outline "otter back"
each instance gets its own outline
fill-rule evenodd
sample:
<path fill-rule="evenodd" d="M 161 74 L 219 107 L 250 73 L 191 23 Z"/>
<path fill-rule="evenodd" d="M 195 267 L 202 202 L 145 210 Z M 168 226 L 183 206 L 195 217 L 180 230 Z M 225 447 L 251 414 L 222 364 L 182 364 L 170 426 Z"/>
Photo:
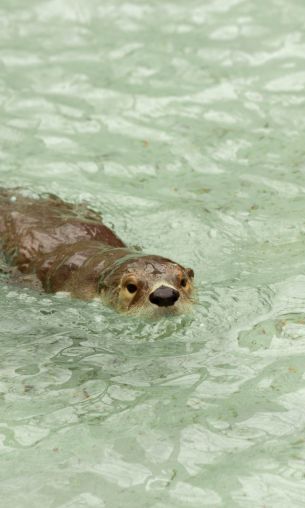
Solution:
<path fill-rule="evenodd" d="M 63 201 L 59 198 L 49 194 L 38 199 L 33 199 L 22 194 L 20 190 L 13 190 L 0 189 L 0 247 L 8 263 L 15 266 L 23 273 L 28 273 L 33 270 L 33 266 L 37 262 L 41 263 L 42 258 L 64 245 L 68 246 L 81 241 L 97 241 L 113 247 L 125 247 L 124 243 L 107 227 L 102 222 L 101 215 L 84 205 L 74 205 Z"/>

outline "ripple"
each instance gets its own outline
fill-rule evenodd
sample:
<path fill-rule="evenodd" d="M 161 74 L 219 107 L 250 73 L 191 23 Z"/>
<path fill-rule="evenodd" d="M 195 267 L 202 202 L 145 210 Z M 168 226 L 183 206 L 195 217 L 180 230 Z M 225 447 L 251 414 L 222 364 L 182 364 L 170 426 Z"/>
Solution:
<path fill-rule="evenodd" d="M 303 434 L 305 336 L 304 257 L 304 179 L 303 104 L 305 39 L 299 23 L 304 17 L 304 5 L 296 0 L 253 4 L 248 0 L 196 2 L 90 1 L 30 0 L 26 3 L 3 1 L 0 10 L 0 109 L 2 121 L 0 129 L 0 185 L 26 187 L 31 194 L 50 191 L 74 203 L 86 200 L 127 243 L 175 259 L 195 270 L 197 291 L 193 314 L 153 322 L 126 318 L 99 304 L 40 294 L 10 284 L 5 273 L 0 273 L 1 339 L 0 413 L 1 493 L 7 504 L 15 508 L 101 506 L 176 508 L 180 506 L 304 506 L 303 468 L 305 453 Z"/>

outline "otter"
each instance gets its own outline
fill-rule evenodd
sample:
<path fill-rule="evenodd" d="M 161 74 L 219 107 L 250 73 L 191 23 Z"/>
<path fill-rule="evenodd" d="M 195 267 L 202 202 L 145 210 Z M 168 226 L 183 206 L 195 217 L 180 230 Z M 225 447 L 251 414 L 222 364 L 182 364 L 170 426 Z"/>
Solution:
<path fill-rule="evenodd" d="M 0 250 L 6 262 L 20 274 L 33 276 L 47 293 L 67 292 L 73 297 L 86 300 L 99 299 L 120 311 L 132 314 L 142 313 L 152 317 L 184 312 L 191 307 L 192 299 L 194 272 L 191 268 L 187 268 L 167 258 L 155 255 L 147 255 L 129 247 L 109 228 L 103 224 L 101 215 L 91 209 L 85 204 L 71 204 L 52 194 L 46 194 L 33 198 L 25 190 L 0 188 Z"/>

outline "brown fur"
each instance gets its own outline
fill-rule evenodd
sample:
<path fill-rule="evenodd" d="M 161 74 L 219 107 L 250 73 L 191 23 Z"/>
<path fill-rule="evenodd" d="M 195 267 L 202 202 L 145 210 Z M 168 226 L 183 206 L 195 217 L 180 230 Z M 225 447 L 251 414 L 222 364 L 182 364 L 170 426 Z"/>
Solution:
<path fill-rule="evenodd" d="M 28 197 L 26 193 L 19 190 L 0 189 L 0 249 L 4 255 L 7 263 L 17 268 L 20 273 L 27 275 L 35 274 L 41 283 L 44 290 L 48 292 L 68 291 L 73 296 L 84 299 L 91 299 L 101 296 L 118 309 L 125 310 L 146 306 L 147 296 L 157 281 L 165 281 L 175 288 L 185 276 L 188 280 L 188 288 L 184 289 L 185 297 L 190 296 L 192 272 L 169 260 L 158 256 L 145 256 L 130 249 L 106 226 L 102 222 L 101 216 L 84 205 L 75 205 L 65 202 L 53 195 L 48 195 L 35 199 Z M 138 293 L 132 296 L 125 292 L 128 277 L 137 278 Z"/>

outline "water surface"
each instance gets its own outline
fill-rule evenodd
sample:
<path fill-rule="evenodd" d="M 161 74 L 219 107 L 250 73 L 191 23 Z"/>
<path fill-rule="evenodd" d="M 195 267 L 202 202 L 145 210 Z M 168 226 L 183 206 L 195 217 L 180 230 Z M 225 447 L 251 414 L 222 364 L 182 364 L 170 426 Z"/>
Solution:
<path fill-rule="evenodd" d="M 82 0 L 2 0 L 0 8 L 0 185 L 22 185 L 34 192 L 50 191 L 73 202 L 87 200 L 128 244 L 172 258 L 195 269 L 199 299 L 193 315 L 151 322 L 119 316 L 101 305 L 46 295 L 9 285 L 3 275 L 0 282 L 1 377 L 0 382 L 0 492 L 6 508 L 183 508 L 190 507 L 259 508 L 304 507 L 305 491 L 305 195 L 305 70 L 304 3 L 298 0 L 256 0 L 160 1 Z"/>

